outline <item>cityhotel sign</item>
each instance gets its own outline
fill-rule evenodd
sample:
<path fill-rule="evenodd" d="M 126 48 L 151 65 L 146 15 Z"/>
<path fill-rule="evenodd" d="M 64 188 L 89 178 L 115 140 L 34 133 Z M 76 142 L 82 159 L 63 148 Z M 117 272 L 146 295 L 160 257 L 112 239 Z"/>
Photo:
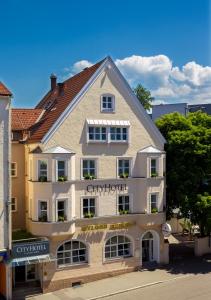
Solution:
<path fill-rule="evenodd" d="M 125 184 L 105 184 L 101 185 L 88 185 L 86 189 L 86 190 L 88 193 L 99 192 L 109 192 L 122 191 L 126 191 L 127 189 L 127 185 Z"/>
<path fill-rule="evenodd" d="M 37 256 L 42 255 L 49 254 L 49 241 L 44 240 L 44 241 L 33 242 L 25 243 L 18 243 L 13 245 L 12 248 L 12 254 L 13 258 L 20 258 L 33 256 Z"/>

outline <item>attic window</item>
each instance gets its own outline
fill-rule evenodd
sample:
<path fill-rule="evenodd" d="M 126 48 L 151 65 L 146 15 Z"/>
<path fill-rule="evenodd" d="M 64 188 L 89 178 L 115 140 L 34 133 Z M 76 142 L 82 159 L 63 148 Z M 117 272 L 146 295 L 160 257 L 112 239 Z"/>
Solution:
<path fill-rule="evenodd" d="M 114 96 L 109 94 L 103 94 L 101 97 L 101 112 L 105 112 L 109 113 L 110 112 L 114 112 L 115 110 L 115 103 Z"/>

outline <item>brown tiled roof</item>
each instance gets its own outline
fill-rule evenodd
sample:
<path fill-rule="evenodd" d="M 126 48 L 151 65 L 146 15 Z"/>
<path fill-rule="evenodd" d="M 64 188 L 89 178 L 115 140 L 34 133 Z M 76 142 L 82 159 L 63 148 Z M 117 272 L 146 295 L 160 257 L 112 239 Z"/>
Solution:
<path fill-rule="evenodd" d="M 12 94 L 5 85 L 1 82 L 0 83 L 0 95 L 5 96 L 12 96 Z"/>
<path fill-rule="evenodd" d="M 100 66 L 105 59 L 88 68 L 86 68 L 81 72 L 63 82 L 64 86 L 63 88 L 63 92 L 59 92 L 59 83 L 54 90 L 50 90 L 38 104 L 35 109 L 46 109 L 40 120 L 35 125 L 31 127 L 30 132 L 31 130 L 29 141 L 34 142 L 41 141 L 45 135 L 54 124 L 70 103 L 74 98 L 81 90 L 88 81 Z"/>
<path fill-rule="evenodd" d="M 38 119 L 43 111 L 42 109 L 25 109 L 19 108 L 21 109 L 12 109 L 11 118 L 11 126 L 12 130 L 28 130 L 31 126 L 35 124 Z"/>

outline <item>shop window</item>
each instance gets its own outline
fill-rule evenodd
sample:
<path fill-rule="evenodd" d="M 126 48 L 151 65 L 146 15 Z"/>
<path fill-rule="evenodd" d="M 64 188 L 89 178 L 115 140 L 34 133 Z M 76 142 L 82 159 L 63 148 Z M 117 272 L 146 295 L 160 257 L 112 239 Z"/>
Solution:
<path fill-rule="evenodd" d="M 153 177 L 157 177 L 158 176 L 157 167 L 157 159 L 155 158 L 151 158 L 150 163 L 150 176 Z"/>
<path fill-rule="evenodd" d="M 89 126 L 88 129 L 88 137 L 89 141 L 103 141 L 103 142 L 107 140 L 107 134 L 106 127 L 99 127 Z"/>
<path fill-rule="evenodd" d="M 84 198 L 82 199 L 82 203 L 83 217 L 86 218 L 91 218 L 95 216 L 96 214 L 96 203 L 95 198 Z"/>
<path fill-rule="evenodd" d="M 102 95 L 101 98 L 101 112 L 114 112 L 115 108 L 114 107 L 115 103 L 114 102 L 114 96 L 112 95 Z"/>
<path fill-rule="evenodd" d="M 105 259 L 112 259 L 124 257 L 128 257 L 132 255 L 131 244 L 131 242 L 128 237 L 121 235 L 116 235 L 118 236 L 114 236 L 107 241 L 105 245 Z"/>
<path fill-rule="evenodd" d="M 57 220 L 58 222 L 62 222 L 67 220 L 66 211 L 66 200 L 58 200 L 57 203 Z"/>
<path fill-rule="evenodd" d="M 12 162 L 11 165 L 11 175 L 12 177 L 16 177 L 17 175 L 17 163 L 16 162 Z"/>
<path fill-rule="evenodd" d="M 85 179 L 95 179 L 97 174 L 96 169 L 96 160 L 92 159 L 92 160 L 87 159 L 83 159 L 82 162 L 82 177 Z"/>
<path fill-rule="evenodd" d="M 42 182 L 46 182 L 47 180 L 47 161 L 43 160 L 38 160 L 38 180 Z"/>
<path fill-rule="evenodd" d="M 118 210 L 119 214 L 128 214 L 130 211 L 130 202 L 129 195 L 119 195 L 118 198 Z"/>
<path fill-rule="evenodd" d="M 158 212 L 158 205 L 157 201 L 158 195 L 156 194 L 150 194 L 150 213 L 154 213 Z"/>
<path fill-rule="evenodd" d="M 87 262 L 87 254 L 86 245 L 80 241 L 74 240 L 75 241 L 70 241 L 66 242 L 59 247 L 57 251 L 57 260 L 58 266 L 67 265 L 72 265 L 76 264 L 85 263 Z"/>
<path fill-rule="evenodd" d="M 39 203 L 38 220 L 41 222 L 47 222 L 48 220 L 48 206 L 47 201 L 41 201 L 37 202 Z"/>
<path fill-rule="evenodd" d="M 121 178 L 126 178 L 130 176 L 130 160 L 128 159 L 118 159 L 118 176 Z"/>
<path fill-rule="evenodd" d="M 11 199 L 11 210 L 12 212 L 16 212 L 17 210 L 17 198 L 13 197 Z"/>
<path fill-rule="evenodd" d="M 124 142 L 128 141 L 128 128 L 126 127 L 110 127 L 110 142 L 117 142 L 115 141 L 120 142 Z"/>
<path fill-rule="evenodd" d="M 66 163 L 66 161 L 64 160 L 57 160 L 57 180 L 60 181 L 67 181 Z"/>

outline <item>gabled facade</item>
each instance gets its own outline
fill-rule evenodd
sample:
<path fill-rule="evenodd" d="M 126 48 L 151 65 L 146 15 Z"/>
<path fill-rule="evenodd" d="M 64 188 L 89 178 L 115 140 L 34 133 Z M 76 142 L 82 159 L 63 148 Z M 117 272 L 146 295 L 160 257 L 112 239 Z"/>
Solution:
<path fill-rule="evenodd" d="M 8 283 L 7 279 L 9 275 L 9 270 L 7 267 L 6 263 L 9 257 L 10 243 L 11 245 L 10 236 L 11 233 L 10 228 L 10 176 L 9 172 L 10 150 L 10 115 L 11 93 L 4 84 L 0 82 L 0 295 L 9 296 L 9 290 Z"/>
<path fill-rule="evenodd" d="M 51 89 L 35 108 L 40 112 L 38 119 L 25 131 L 25 139 L 17 143 L 23 150 L 25 195 L 24 200 L 25 228 L 34 236 L 47 238 L 49 242 L 49 259 L 30 264 L 30 273 L 33 269 L 33 279 L 39 281 L 44 292 L 55 290 L 79 282 L 86 282 L 138 269 L 146 262 L 166 263 L 168 259 L 167 247 L 162 232 L 162 225 L 165 221 L 165 164 L 164 139 L 143 108 L 109 56 L 99 63 L 85 70 L 60 84 L 56 84 L 56 76 L 51 76 Z M 14 280 L 19 267 L 17 261 L 13 271 Z M 28 275 L 26 266 L 25 268 L 26 280 Z M 17 212 L 17 219 L 22 215 Z M 21 163 L 17 157 L 17 164 Z"/>

